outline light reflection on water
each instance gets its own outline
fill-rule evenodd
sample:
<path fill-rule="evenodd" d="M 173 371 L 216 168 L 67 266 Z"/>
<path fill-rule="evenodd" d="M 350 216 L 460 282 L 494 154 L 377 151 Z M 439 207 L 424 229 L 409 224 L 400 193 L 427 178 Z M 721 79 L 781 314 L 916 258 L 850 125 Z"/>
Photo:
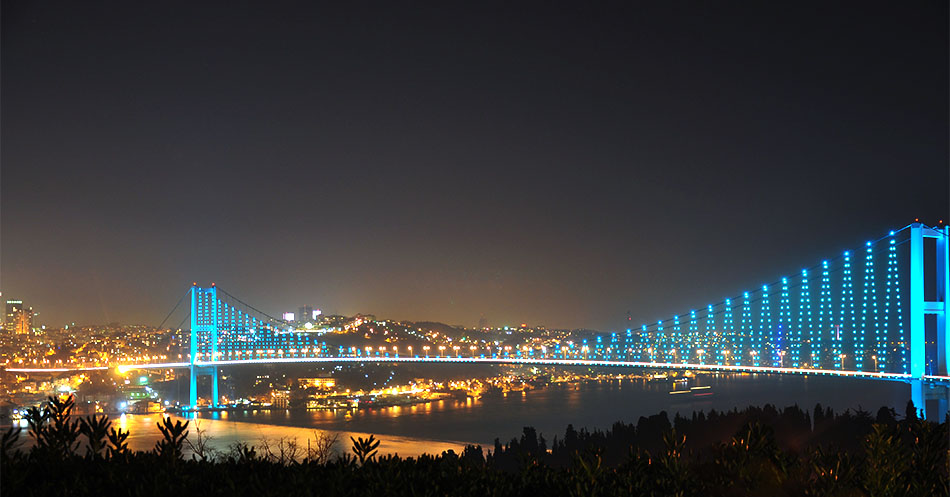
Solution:
<path fill-rule="evenodd" d="M 504 442 L 520 435 L 524 426 L 533 426 L 549 440 L 564 433 L 567 423 L 577 428 L 607 429 L 617 421 L 636 423 L 640 416 L 648 416 L 664 410 L 672 417 L 676 412 L 689 416 L 695 410 L 722 410 L 769 403 L 782 407 L 796 404 L 810 411 L 819 402 L 836 410 L 864 408 L 873 412 L 884 404 L 902 412 L 911 391 L 904 383 L 846 378 L 723 374 L 694 377 L 686 387 L 709 386 L 702 394 L 669 395 L 671 390 L 684 388 L 682 384 L 636 380 L 615 380 L 579 385 L 559 385 L 530 391 L 486 396 L 479 399 L 445 400 L 424 404 L 355 410 L 287 410 L 202 413 L 199 427 L 213 438 L 213 446 L 222 449 L 235 442 L 257 444 L 260 439 L 296 438 L 304 448 L 314 429 L 340 433 L 340 449 L 348 450 L 351 436 L 367 436 L 371 433 L 381 440 L 380 454 L 397 453 L 404 456 L 439 453 L 449 449 L 460 451 L 467 442 L 491 447 L 496 436 Z M 136 450 L 150 450 L 160 435 L 155 425 L 162 415 L 127 415 L 117 420 L 120 426 L 131 431 L 129 446 Z"/>
<path fill-rule="evenodd" d="M 175 415 L 153 414 L 147 415 L 123 414 L 113 419 L 113 426 L 131 432 L 127 441 L 130 449 L 138 451 L 146 451 L 154 449 L 156 442 L 162 437 L 156 425 L 165 417 L 169 417 L 173 421 L 189 422 L 189 438 L 194 440 L 196 425 L 206 435 L 211 437 L 209 445 L 220 451 L 226 451 L 230 445 L 240 442 L 253 446 L 259 446 L 262 439 L 268 439 L 272 444 L 282 437 L 289 441 L 295 439 L 302 451 L 301 455 L 305 454 L 308 442 L 314 440 L 316 432 L 327 432 L 339 434 L 338 453 L 348 451 L 351 444 L 349 437 L 368 437 L 371 433 L 354 431 L 322 430 L 306 427 L 236 421 L 229 420 L 227 411 L 212 418 L 188 419 Z M 437 454 L 450 449 L 459 453 L 466 443 L 455 441 L 435 440 L 413 437 L 389 436 L 381 437 L 377 435 L 381 442 L 378 450 L 380 454 L 398 454 L 402 456 L 417 456 L 424 453 Z M 30 443 L 25 429 L 20 435 L 28 447 Z M 190 455 L 190 451 L 186 448 L 185 453 L 186 457 Z"/>

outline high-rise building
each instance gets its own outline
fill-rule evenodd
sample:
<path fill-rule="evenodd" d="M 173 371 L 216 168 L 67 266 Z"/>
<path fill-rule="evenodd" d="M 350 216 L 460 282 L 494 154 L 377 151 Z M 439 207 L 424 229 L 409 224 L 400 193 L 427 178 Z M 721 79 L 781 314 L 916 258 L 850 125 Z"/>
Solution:
<path fill-rule="evenodd" d="M 4 330 L 12 333 L 14 326 L 14 317 L 16 312 L 18 308 L 22 308 L 22 301 L 16 300 L 7 300 L 5 309 Z"/>
<path fill-rule="evenodd" d="M 32 308 L 26 308 L 21 300 L 6 300 L 4 328 L 5 331 L 17 334 L 28 334 L 32 332 L 34 314 Z"/>
<path fill-rule="evenodd" d="M 303 306 L 298 309 L 297 317 L 298 321 L 303 322 L 311 321 L 313 314 L 313 310 L 312 306 Z"/>

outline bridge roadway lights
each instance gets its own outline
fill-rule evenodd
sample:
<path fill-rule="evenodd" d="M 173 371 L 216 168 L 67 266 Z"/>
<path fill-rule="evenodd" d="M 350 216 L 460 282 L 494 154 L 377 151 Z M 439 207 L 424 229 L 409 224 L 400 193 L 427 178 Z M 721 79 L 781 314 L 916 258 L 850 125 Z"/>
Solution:
<path fill-rule="evenodd" d="M 905 382 L 911 386 L 911 399 L 920 409 L 919 416 L 927 416 L 926 401 L 937 401 L 938 409 L 929 413 L 936 417 L 950 409 L 950 375 L 926 375 L 921 378 L 913 378 L 909 374 L 895 373 L 768 367 L 729 365 L 705 365 L 690 363 L 665 363 L 604 360 L 529 358 L 500 358 L 378 357 L 343 356 L 331 357 L 325 356 L 307 358 L 267 359 L 235 360 L 190 363 L 186 362 L 125 365 L 119 367 L 120 372 L 135 369 L 188 369 L 192 372 L 190 405 L 186 407 L 186 411 L 197 411 L 197 376 L 204 374 L 212 376 L 213 405 L 218 406 L 217 369 L 222 366 L 230 366 L 258 364 L 305 363 L 346 363 L 387 362 L 438 363 L 473 363 L 527 365 L 591 366 L 654 369 L 681 369 L 739 373 L 785 374 L 832 376 Z M 48 369 L 28 368 L 7 368 L 11 372 L 40 372 Z M 75 368 L 75 370 L 84 370 L 89 368 Z"/>

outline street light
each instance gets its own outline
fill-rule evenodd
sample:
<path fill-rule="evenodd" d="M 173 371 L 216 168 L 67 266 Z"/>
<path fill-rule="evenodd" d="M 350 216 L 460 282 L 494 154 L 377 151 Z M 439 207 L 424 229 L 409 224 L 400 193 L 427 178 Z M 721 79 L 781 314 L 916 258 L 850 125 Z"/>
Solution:
<path fill-rule="evenodd" d="M 438 347 L 440 352 L 440 357 L 444 357 L 444 351 L 446 347 L 441 345 Z"/>

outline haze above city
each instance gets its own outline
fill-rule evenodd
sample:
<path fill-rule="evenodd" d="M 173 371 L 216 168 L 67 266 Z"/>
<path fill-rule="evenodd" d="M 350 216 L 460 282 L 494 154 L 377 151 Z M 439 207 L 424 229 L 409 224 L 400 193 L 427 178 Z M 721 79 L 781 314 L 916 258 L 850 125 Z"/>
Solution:
<path fill-rule="evenodd" d="M 552 327 L 619 330 L 628 310 L 635 325 L 781 278 L 777 267 L 793 271 L 918 219 L 931 224 L 949 218 L 947 3 L 882 4 L 837 4 L 792 11 L 776 5 L 709 5 L 684 9 L 674 5 L 507 5 L 505 9 L 435 4 L 414 11 L 398 6 L 304 6 L 305 11 L 219 9 L 186 3 L 161 5 L 5 2 L 2 8 L 2 206 L 0 291 L 35 307 L 43 324 L 126 322 L 157 325 L 193 282 L 216 285 L 274 315 L 308 304 L 332 314 L 372 313 L 383 318 L 475 325 L 483 316 L 490 325 L 542 324 Z"/>

